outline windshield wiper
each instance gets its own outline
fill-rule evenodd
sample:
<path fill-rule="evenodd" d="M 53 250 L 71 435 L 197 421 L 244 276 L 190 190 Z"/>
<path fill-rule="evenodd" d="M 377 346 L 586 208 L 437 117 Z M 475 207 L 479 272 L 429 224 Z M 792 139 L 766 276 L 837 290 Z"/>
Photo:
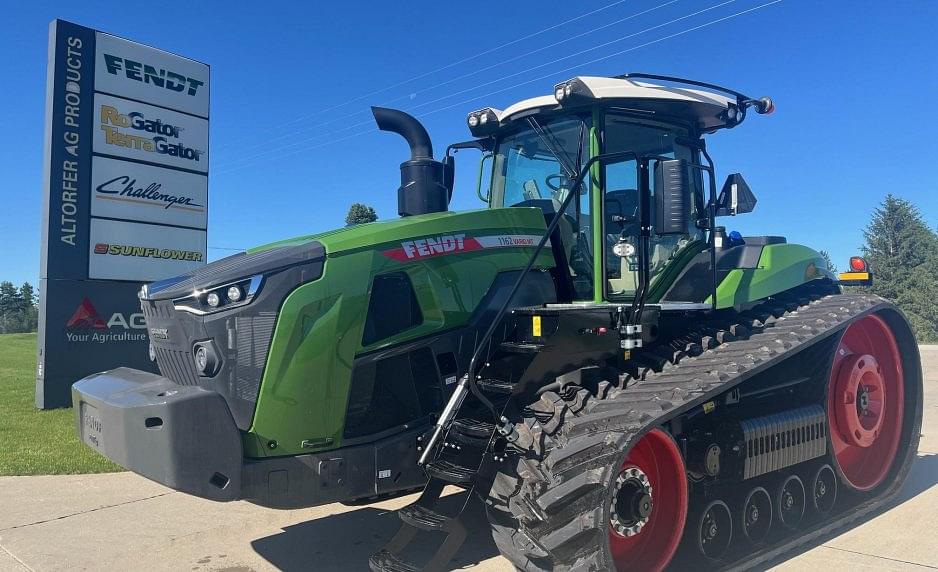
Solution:
<path fill-rule="evenodd" d="M 575 165 L 571 164 L 571 158 L 567 150 L 562 147 L 553 132 L 547 127 L 540 124 L 532 115 L 527 118 L 528 124 L 541 140 L 545 146 L 556 159 L 568 178 L 572 180 L 578 175 L 577 170 Z M 558 148 L 562 151 L 563 156 L 555 149 Z M 582 123 L 580 135 L 582 139 Z"/>

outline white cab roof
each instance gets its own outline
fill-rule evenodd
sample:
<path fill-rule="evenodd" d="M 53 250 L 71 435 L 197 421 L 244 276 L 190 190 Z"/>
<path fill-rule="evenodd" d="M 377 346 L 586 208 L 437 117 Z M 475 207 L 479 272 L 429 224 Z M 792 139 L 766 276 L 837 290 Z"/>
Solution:
<path fill-rule="evenodd" d="M 669 87 L 627 79 L 585 76 L 576 77 L 587 89 L 589 96 L 588 100 L 579 99 L 578 104 L 588 103 L 592 100 L 601 100 L 613 104 L 621 102 L 622 107 L 645 113 L 675 117 L 693 121 L 702 131 L 725 125 L 725 119 L 720 117 L 735 100 L 721 95 L 706 91 L 679 87 Z M 500 123 L 528 112 L 541 112 L 575 107 L 575 105 L 560 106 L 553 95 L 535 97 L 518 102 L 497 113 Z"/>

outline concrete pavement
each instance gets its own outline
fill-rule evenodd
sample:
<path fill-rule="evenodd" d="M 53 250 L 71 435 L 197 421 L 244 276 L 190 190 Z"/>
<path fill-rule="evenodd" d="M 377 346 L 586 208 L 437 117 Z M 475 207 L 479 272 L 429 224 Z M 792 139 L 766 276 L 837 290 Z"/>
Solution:
<path fill-rule="evenodd" d="M 411 502 L 415 495 L 364 506 L 333 505 L 294 511 L 275 511 L 240 502 L 219 504 L 180 494 L 130 473 L 95 475 L 0 478 L 0 572 L 75 570 L 168 570 L 243 572 L 274 570 L 367 570 L 367 556 L 381 546 L 399 527 L 394 510 Z M 920 452 L 899 501 L 890 510 L 811 549 L 790 556 L 773 570 L 780 572 L 814 571 L 935 570 L 938 564 L 938 456 L 938 346 L 923 346 L 922 353 L 926 371 L 925 418 Z M 479 571 L 511 570 L 507 562 L 498 555 L 481 514 L 474 514 L 473 532 L 454 563 L 454 567 Z M 464 494 L 454 491 L 449 501 L 460 502 Z"/>

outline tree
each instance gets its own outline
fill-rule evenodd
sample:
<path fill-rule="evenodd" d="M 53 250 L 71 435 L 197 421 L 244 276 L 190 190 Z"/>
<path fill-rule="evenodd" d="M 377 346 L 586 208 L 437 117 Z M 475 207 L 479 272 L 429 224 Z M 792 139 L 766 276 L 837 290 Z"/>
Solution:
<path fill-rule="evenodd" d="M 2 281 L 0 285 L 0 333 L 19 333 L 36 331 L 38 323 L 38 309 L 36 305 L 35 292 L 33 286 L 27 282 L 18 289 L 9 281 Z"/>
<path fill-rule="evenodd" d="M 0 316 L 6 316 L 22 308 L 22 300 L 20 297 L 20 293 L 10 281 L 0 282 Z"/>
<path fill-rule="evenodd" d="M 896 303 L 908 317 L 920 343 L 938 341 L 938 310 L 934 301 L 938 290 L 938 236 L 927 226 L 918 210 L 912 203 L 888 194 L 884 201 L 876 210 L 870 223 L 864 232 L 865 242 L 863 249 L 864 255 L 874 275 L 871 291 Z"/>
<path fill-rule="evenodd" d="M 833 263 L 828 252 L 825 250 L 820 250 L 819 253 L 825 261 L 825 266 L 827 270 L 836 276 L 838 272 L 837 266 Z"/>
<path fill-rule="evenodd" d="M 372 222 L 375 222 L 378 218 L 378 217 L 373 207 L 360 203 L 353 203 L 350 207 L 347 215 L 345 221 L 347 225 L 353 225 Z"/>

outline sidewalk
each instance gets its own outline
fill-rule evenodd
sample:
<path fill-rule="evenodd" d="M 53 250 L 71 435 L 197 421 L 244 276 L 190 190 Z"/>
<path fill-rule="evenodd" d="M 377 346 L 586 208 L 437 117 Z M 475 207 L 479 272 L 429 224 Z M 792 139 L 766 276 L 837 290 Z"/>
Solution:
<path fill-rule="evenodd" d="M 415 495 L 365 506 L 334 505 L 294 511 L 275 511 L 240 502 L 223 505 L 177 493 L 130 473 L 91 475 L 0 478 L 0 572 L 75 570 L 173 570 L 241 572 L 276 570 L 367 570 L 367 558 L 396 531 L 400 523 L 392 511 L 413 501 Z M 925 418 L 920 453 L 899 501 L 891 510 L 817 547 L 791 557 L 773 569 L 779 572 L 813 571 L 938 570 L 938 462 L 938 346 L 923 346 L 922 353 L 926 369 Z M 481 571 L 511 570 L 490 539 L 483 514 L 477 513 L 471 529 L 475 531 L 458 555 L 453 568 Z M 463 495 L 454 489 L 453 502 Z"/>

